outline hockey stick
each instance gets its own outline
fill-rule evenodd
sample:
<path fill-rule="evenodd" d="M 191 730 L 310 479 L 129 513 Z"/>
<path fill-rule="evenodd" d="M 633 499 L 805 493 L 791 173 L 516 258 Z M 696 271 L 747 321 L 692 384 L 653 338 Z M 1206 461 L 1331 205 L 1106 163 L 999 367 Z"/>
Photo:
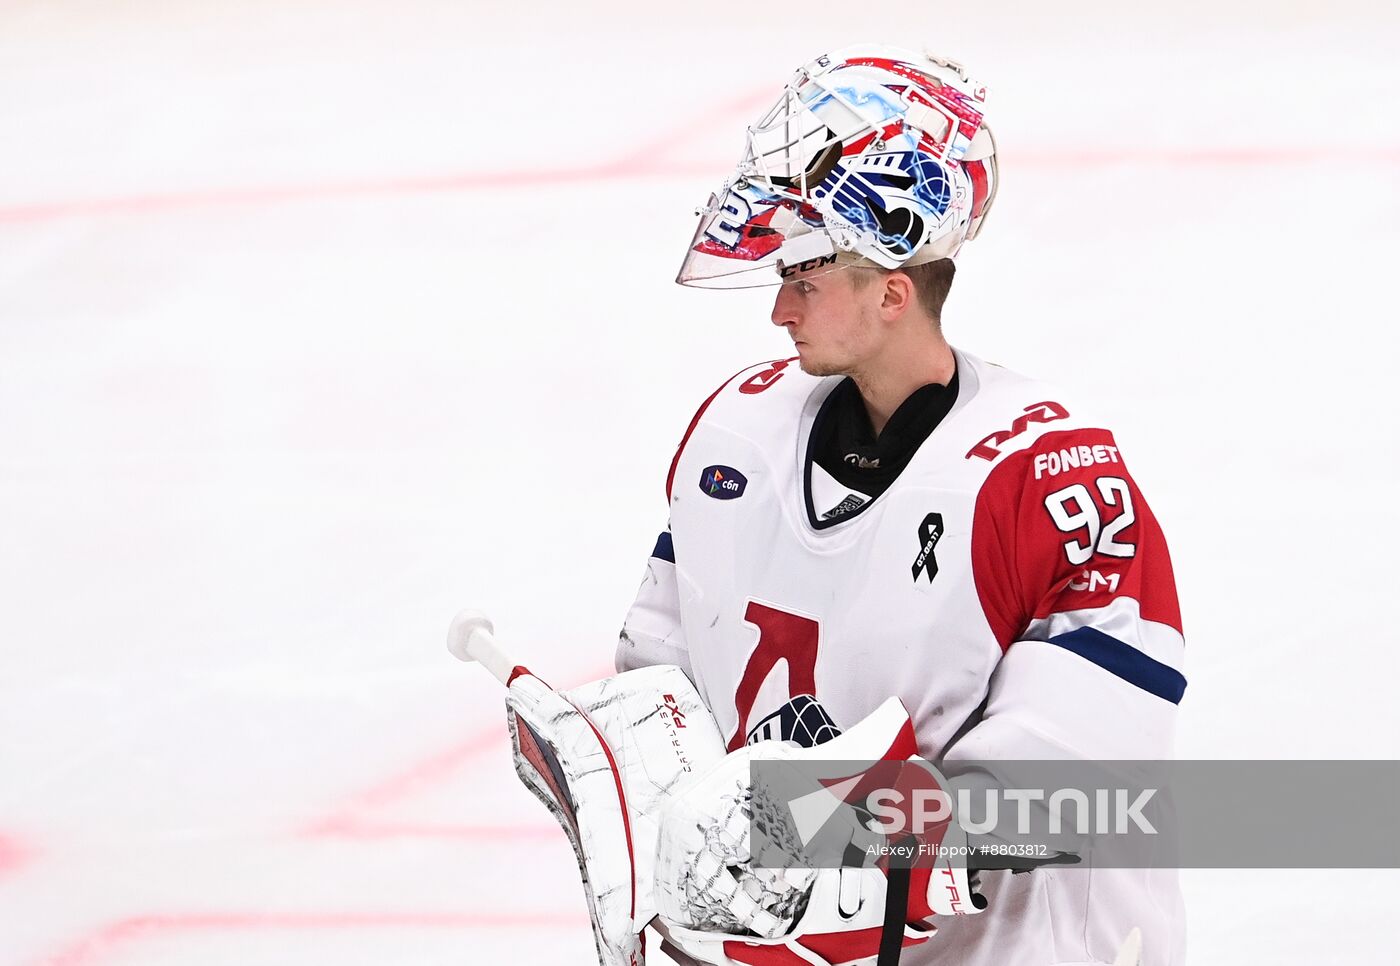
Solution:
<path fill-rule="evenodd" d="M 637 888 L 630 823 L 623 784 L 612 749 L 600 729 L 568 692 L 558 692 L 517 662 L 495 638 L 493 623 L 480 611 L 463 610 L 452 620 L 447 639 L 448 651 L 465 662 L 480 664 L 507 688 L 507 714 L 516 771 L 522 782 L 554 814 L 575 852 L 588 904 L 601 966 L 638 966 L 644 959 L 640 930 L 634 924 Z"/>
<path fill-rule="evenodd" d="M 466 663 L 479 663 L 503 684 L 509 687 L 515 677 L 522 673 L 528 673 L 527 669 L 517 665 L 495 638 L 493 624 L 482 612 L 468 609 L 460 611 L 454 618 L 450 626 L 447 641 L 448 651 Z"/>

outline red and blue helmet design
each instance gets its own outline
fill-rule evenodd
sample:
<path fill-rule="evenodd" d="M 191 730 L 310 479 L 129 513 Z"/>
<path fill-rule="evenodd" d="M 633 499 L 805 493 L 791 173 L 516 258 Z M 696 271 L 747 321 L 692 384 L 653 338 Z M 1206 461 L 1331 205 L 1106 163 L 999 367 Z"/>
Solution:
<path fill-rule="evenodd" d="M 891 269 L 955 255 L 964 241 L 976 235 L 996 190 L 995 144 L 984 118 L 985 91 L 955 62 L 883 46 L 863 45 L 824 55 L 800 69 L 771 108 L 748 129 L 745 155 L 733 176 L 701 211 L 701 220 L 677 279 L 679 283 L 703 287 L 744 287 L 781 282 L 781 267 L 796 264 L 865 264 Z"/>

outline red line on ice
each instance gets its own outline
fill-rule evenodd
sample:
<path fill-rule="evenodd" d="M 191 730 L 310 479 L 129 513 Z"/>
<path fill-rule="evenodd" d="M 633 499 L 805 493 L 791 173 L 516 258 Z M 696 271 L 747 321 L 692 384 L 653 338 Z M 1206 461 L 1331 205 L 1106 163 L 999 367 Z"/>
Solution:
<path fill-rule="evenodd" d="M 29 862 L 34 854 L 33 850 L 22 846 L 12 837 L 0 835 L 0 877 L 12 872 Z"/>
<path fill-rule="evenodd" d="M 503 721 L 479 731 L 464 741 L 419 761 L 355 794 L 337 811 L 337 815 L 358 809 L 380 807 L 405 797 L 444 778 L 469 761 L 494 748 L 507 745 L 507 728 Z"/>
<path fill-rule="evenodd" d="M 383 928 L 485 929 L 508 928 L 577 928 L 587 925 L 587 918 L 578 914 L 548 913 L 521 914 L 512 912 L 490 913 L 244 913 L 145 914 L 121 919 L 105 924 L 62 950 L 38 961 L 43 966 L 80 966 L 93 962 L 116 946 L 150 936 L 183 931 L 324 930 Z"/>
<path fill-rule="evenodd" d="M 573 167 L 527 170 L 473 171 L 428 175 L 265 186 L 211 188 L 121 196 L 34 202 L 0 206 L 0 223 L 38 222 L 74 217 L 152 213 L 213 206 L 252 206 L 320 200 L 565 185 L 645 178 L 697 178 L 717 182 L 734 158 L 673 160 L 688 145 L 697 144 L 697 134 L 737 119 L 747 119 L 774 93 L 766 87 L 714 104 L 610 161 Z M 1257 148 L 1243 147 L 1194 150 L 1116 148 L 1007 152 L 1007 164 L 1024 168 L 1094 168 L 1127 165 L 1209 166 L 1246 167 L 1319 162 L 1400 165 L 1400 146 L 1339 146 L 1328 148 Z"/>
<path fill-rule="evenodd" d="M 616 163 L 620 166 L 646 167 L 655 157 L 675 153 L 676 146 L 689 140 L 693 143 L 697 134 L 724 124 L 734 117 L 748 117 L 774 102 L 776 98 L 771 88 L 765 87 L 759 90 L 736 96 L 714 105 L 682 121 L 623 155 Z M 714 171 L 709 165 L 706 169 L 713 177 Z"/>
<path fill-rule="evenodd" d="M 353 795 L 332 811 L 304 826 L 300 834 L 310 837 L 339 836 L 355 838 L 383 838 L 389 835 L 371 830 L 398 827 L 418 831 L 400 833 L 423 838 L 429 825 L 369 822 L 361 817 L 364 811 L 388 806 L 417 792 L 446 780 L 456 771 L 474 758 L 498 746 L 506 746 L 508 733 L 505 722 L 501 721 L 479 731 L 464 741 L 417 762 Z M 470 825 L 440 825 L 447 832 L 443 837 L 456 838 L 471 837 Z M 611 666 L 596 668 L 585 680 L 591 680 L 612 673 Z"/>
<path fill-rule="evenodd" d="M 622 160 L 577 168 L 468 172 L 412 177 L 235 188 L 215 188 L 176 192 L 18 204 L 0 207 L 0 223 L 40 222 L 73 217 L 153 213 L 202 207 L 251 206 L 324 200 L 464 191 L 605 182 L 645 178 L 702 178 L 716 181 L 727 169 L 723 160 L 649 163 L 629 157 Z M 1251 167 L 1328 161 L 1400 165 L 1400 148 L 1305 150 L 1224 149 L 1212 151 L 1140 151 L 1124 150 L 1008 153 L 1006 164 L 1018 164 L 1024 168 L 1095 168 L 1137 164 L 1146 165 Z"/>
<path fill-rule="evenodd" d="M 358 816 L 362 811 L 385 806 L 445 779 L 461 766 L 493 748 L 507 745 L 507 730 L 504 722 L 479 731 L 464 741 L 423 759 L 351 796 L 341 805 L 325 815 L 306 824 L 298 834 L 307 837 L 336 837 L 361 838 L 384 837 L 356 834 L 365 821 Z"/>
<path fill-rule="evenodd" d="M 494 188 L 563 185 L 578 182 L 597 182 L 652 177 L 711 177 L 724 168 L 709 164 L 664 162 L 661 158 L 667 150 L 695 139 L 698 134 L 735 116 L 748 116 L 771 91 L 765 87 L 762 93 L 751 92 L 720 102 L 679 121 L 674 127 L 637 146 L 613 160 L 591 165 L 553 169 L 460 172 L 448 174 L 240 188 L 217 188 L 0 206 L 0 222 L 24 222 L 99 215 L 155 212 L 207 206 L 261 205 L 312 200 L 478 190 Z"/>

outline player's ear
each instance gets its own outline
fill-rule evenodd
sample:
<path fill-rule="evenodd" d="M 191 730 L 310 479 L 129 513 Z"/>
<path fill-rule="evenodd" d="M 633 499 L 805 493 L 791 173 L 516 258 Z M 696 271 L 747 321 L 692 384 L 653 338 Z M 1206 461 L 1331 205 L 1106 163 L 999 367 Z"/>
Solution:
<path fill-rule="evenodd" d="M 900 271 L 893 271 L 883 275 L 883 298 L 881 304 L 881 311 L 890 321 L 902 317 L 918 297 L 913 281 L 908 274 Z"/>

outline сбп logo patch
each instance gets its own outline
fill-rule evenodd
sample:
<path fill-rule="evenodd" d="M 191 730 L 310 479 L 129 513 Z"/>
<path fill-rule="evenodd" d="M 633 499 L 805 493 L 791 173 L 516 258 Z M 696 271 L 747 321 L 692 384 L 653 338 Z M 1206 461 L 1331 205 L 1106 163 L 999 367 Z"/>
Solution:
<path fill-rule="evenodd" d="M 736 469 L 722 465 L 707 466 L 703 471 L 699 483 L 700 490 L 712 498 L 723 500 L 736 499 L 742 495 L 747 485 L 747 478 Z"/>

